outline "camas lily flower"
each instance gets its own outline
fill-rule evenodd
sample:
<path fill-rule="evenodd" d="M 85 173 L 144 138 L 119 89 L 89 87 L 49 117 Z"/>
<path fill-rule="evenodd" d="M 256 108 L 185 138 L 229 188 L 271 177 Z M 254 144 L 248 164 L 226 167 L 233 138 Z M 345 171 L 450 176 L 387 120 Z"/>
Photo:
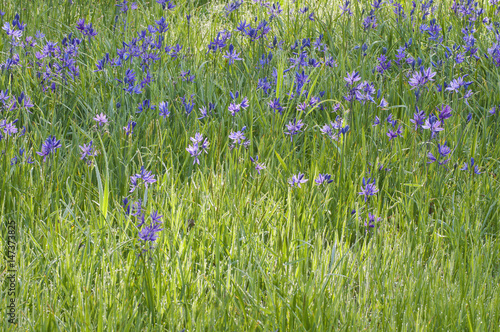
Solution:
<path fill-rule="evenodd" d="M 46 161 L 46 157 L 56 152 L 57 149 L 61 147 L 61 145 L 60 140 L 57 140 L 55 136 L 49 136 L 46 140 L 42 145 L 42 151 L 40 152 L 35 152 L 40 156 L 44 157 L 43 159 L 44 163 Z"/>
<path fill-rule="evenodd" d="M 365 196 L 364 198 L 365 202 L 367 201 L 370 196 L 374 196 L 379 190 L 376 186 L 375 183 L 375 179 L 368 178 L 367 181 L 363 176 L 363 185 L 364 187 L 365 188 L 361 187 L 362 191 L 357 194 Z"/>
<path fill-rule="evenodd" d="M 299 134 L 305 124 L 304 124 L 300 118 L 298 121 L 295 118 L 292 123 L 292 121 L 290 121 L 286 126 L 288 131 L 285 132 L 285 134 L 290 135 L 291 141 L 293 141 L 293 136 Z"/>
<path fill-rule="evenodd" d="M 304 174 L 299 172 L 297 175 L 293 175 L 291 179 L 289 179 L 289 183 L 292 187 L 296 186 L 300 188 L 302 183 L 304 183 L 308 181 L 308 179 L 304 179 Z"/>
<path fill-rule="evenodd" d="M 144 166 L 142 166 L 141 169 L 140 173 L 131 176 L 131 188 L 130 192 L 134 192 L 137 186 L 139 185 L 137 181 L 142 180 L 146 188 L 148 187 L 148 184 L 151 184 L 156 182 L 155 175 L 150 172 L 145 170 Z"/>

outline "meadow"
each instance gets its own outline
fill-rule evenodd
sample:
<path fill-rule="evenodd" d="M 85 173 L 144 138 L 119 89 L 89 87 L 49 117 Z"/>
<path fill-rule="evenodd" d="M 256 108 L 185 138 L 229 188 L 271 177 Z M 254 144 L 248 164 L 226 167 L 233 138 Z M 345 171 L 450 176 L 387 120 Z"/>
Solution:
<path fill-rule="evenodd" d="M 500 331 L 500 188 L 498 176 L 500 169 L 500 0 L 364 0 L 356 1 L 334 0 L 234 0 L 230 1 L 178 0 L 94 1 L 72 0 L 4 0 L 0 9 L 0 250 L 0 331 Z"/>

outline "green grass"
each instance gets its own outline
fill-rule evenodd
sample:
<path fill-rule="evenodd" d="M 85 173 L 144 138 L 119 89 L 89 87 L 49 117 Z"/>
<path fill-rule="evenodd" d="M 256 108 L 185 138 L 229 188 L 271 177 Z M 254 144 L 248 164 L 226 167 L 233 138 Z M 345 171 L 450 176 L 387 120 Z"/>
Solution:
<path fill-rule="evenodd" d="M 28 1 L 4 3 L 2 22 L 12 21 L 16 12 L 27 25 L 23 38 L 40 30 L 60 47 L 68 32 L 81 39 L 75 23 L 82 17 L 99 33 L 93 40 L 82 40 L 78 53 L 79 78 L 64 83 L 56 78 L 57 92 L 42 91 L 35 67 L 28 66 L 44 43 L 40 42 L 27 56 L 18 46 L 21 66 L 0 72 L 0 90 L 18 96 L 23 90 L 35 104 L 30 113 L 24 110 L 3 111 L 0 117 L 27 129 L 25 135 L 2 138 L 0 165 L 0 246 L 5 254 L 0 256 L 0 312 L 5 313 L 9 301 L 7 275 L 7 222 L 16 222 L 16 325 L 2 315 L 0 330 L 18 331 L 277 331 L 373 330 L 378 331 L 500 331 L 500 188 L 497 176 L 500 168 L 499 115 L 488 115 L 490 108 L 500 105 L 500 69 L 483 56 L 496 40 L 479 18 L 474 33 L 479 60 L 469 57 L 461 65 L 445 57 L 446 46 L 463 43 L 461 30 L 468 23 L 450 11 L 451 1 L 438 1 L 432 17 L 442 26 L 443 46 L 437 46 L 420 32 L 421 13 L 410 22 L 411 2 L 402 1 L 408 18 L 397 21 L 392 6 L 386 4 L 376 13 L 378 28 L 365 32 L 361 26 L 372 1 L 352 1 L 353 16 L 340 16 L 339 1 L 281 1 L 284 13 L 270 22 L 269 41 L 250 42 L 235 31 L 230 41 L 244 60 L 229 66 L 221 53 L 206 54 L 208 44 L 223 29 L 234 30 L 240 20 L 269 19 L 266 11 L 250 0 L 227 17 L 219 1 L 177 1 L 173 11 L 163 11 L 155 1 L 137 1 L 138 9 L 128 11 L 124 30 L 122 13 L 113 29 L 118 9 L 113 1 Z M 142 94 L 126 94 L 116 81 L 131 67 L 140 81 L 144 74 L 139 61 L 93 73 L 96 64 L 108 51 L 115 58 L 116 50 L 163 15 L 169 24 L 163 45 L 183 44 L 182 57 L 174 59 L 164 53 L 150 69 L 153 80 Z M 291 47 L 296 39 L 311 38 L 312 43 L 321 34 L 338 67 L 303 68 L 310 79 L 303 97 L 291 99 L 288 94 L 294 91 L 295 69 L 283 76 L 280 72 L 290 66 Z M 400 70 L 395 64 L 384 76 L 372 72 L 385 46 L 389 60 L 412 37 L 413 43 L 407 53 L 438 73 L 418 101 L 408 83 L 413 67 L 405 63 Z M 143 199 L 147 223 L 151 212 L 159 210 L 164 222 L 153 250 L 142 256 L 136 220 L 124 214 L 122 198 Z M 385 110 L 372 103 L 345 102 L 345 73 L 359 70 L 362 79 L 373 83 L 390 104 Z M 416 105 L 428 114 L 446 103 L 454 109 L 438 138 L 430 140 L 429 131 L 414 131 L 411 122 Z M 447 91 L 436 92 L 436 85 L 467 74 L 474 94 L 467 103 Z M 338 143 L 329 139 L 318 130 L 340 114 L 351 129 Z M 210 140 L 209 153 L 201 155 L 197 166 L 186 150 L 196 132 Z M 142 165 L 156 176 L 157 183 L 130 192 L 130 176 L 139 172 Z M 427 152 L 438 155 L 437 145 L 447 143 L 453 151 L 446 167 L 427 163 Z M 45 161 L 35 153 L 50 134 L 61 140 L 62 147 Z M 248 98 L 251 106 L 232 117 L 228 111 L 230 90 Z M 274 50 L 271 64 L 258 70 L 259 60 L 274 36 L 284 41 L 283 50 Z M 137 105 L 147 98 L 155 105 L 168 100 L 171 117 L 161 118 L 157 109 L 136 113 Z M 278 69 L 277 87 L 268 96 L 256 89 L 258 78 L 272 77 L 272 68 Z M 366 203 L 360 194 L 363 177 L 374 177 L 380 191 Z M 250 146 L 230 149 L 229 133 L 245 126 Z M 90 166 L 80 159 L 80 146 L 92 140 L 99 153 Z M 296 105 L 324 91 L 323 110 L 316 107 L 298 113 Z M 306 128 L 291 141 L 284 126 L 295 118 L 304 120 Z M 403 135 L 389 142 L 387 117 L 391 112 L 402 128 Z M 10 57 L 9 37 L 1 30 L 0 63 Z M 287 180 L 301 171 L 309 181 L 300 188 L 292 188 Z M 286 108 L 283 115 L 273 113 L 266 104 L 277 96 Z M 188 118 L 179 97 L 192 95 L 196 105 Z M 35 162 L 10 165 L 23 147 Z M 313 181 L 319 173 L 332 175 L 333 183 L 318 188 Z M 495 6 L 479 1 L 492 23 L 499 22 Z M 459 170 L 473 156 L 482 174 Z M 103 111 L 111 122 L 99 130 L 92 118 Z M 199 121 L 199 107 L 218 104 L 212 115 Z M 258 155 L 266 167 L 259 176 L 249 158 Z M 368 211 L 381 218 L 374 228 L 364 226 Z M 193 84 L 179 79 L 181 69 L 197 75 Z M 138 122 L 132 135 L 126 136 L 122 128 L 131 120 Z M 440 69 L 430 65 L 437 60 L 444 60 Z M 332 110 L 337 101 L 343 106 L 336 114 Z M 380 116 L 380 126 L 372 126 L 375 115 Z M 306 16 L 295 11 L 309 5 Z M 313 49 L 310 54 L 317 59 L 324 56 Z M 366 55 L 357 46 L 368 44 Z M 306 18 L 314 10 L 315 22 Z M 392 170 L 378 170 L 379 163 Z M 192 14 L 189 26 L 184 16 Z"/>

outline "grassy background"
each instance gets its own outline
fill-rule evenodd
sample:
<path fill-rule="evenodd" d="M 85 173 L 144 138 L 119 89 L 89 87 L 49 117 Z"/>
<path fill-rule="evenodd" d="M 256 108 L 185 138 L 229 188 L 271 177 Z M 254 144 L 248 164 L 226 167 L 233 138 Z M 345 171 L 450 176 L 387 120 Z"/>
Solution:
<path fill-rule="evenodd" d="M 497 176 L 499 170 L 498 115 L 488 116 L 488 110 L 500 103 L 500 70 L 482 55 L 494 43 L 494 35 L 478 21 L 475 34 L 480 60 L 469 58 L 460 65 L 444 57 L 445 47 L 436 47 L 417 29 L 422 17 L 397 21 L 390 4 L 377 11 L 379 27 L 367 32 L 360 27 L 370 3 L 363 0 L 352 4 L 353 17 L 341 16 L 336 1 L 282 3 L 285 12 L 271 22 L 271 36 L 285 41 L 283 50 L 274 50 L 271 65 L 257 71 L 260 56 L 269 50 L 263 40 L 251 43 L 234 32 L 231 42 L 244 60 L 229 66 L 221 54 L 206 54 L 206 46 L 222 28 L 233 30 L 241 19 L 266 18 L 266 11 L 250 0 L 226 18 L 222 3 L 209 1 L 178 2 L 174 11 L 163 11 L 157 3 L 137 1 L 138 9 L 127 12 L 125 30 L 121 15 L 114 31 L 116 9 L 114 2 L 38 1 L 5 2 L 3 21 L 11 21 L 16 12 L 27 25 L 24 37 L 40 30 L 58 44 L 70 32 L 81 38 L 74 25 L 80 17 L 94 24 L 98 37 L 81 43 L 77 59 L 81 77 L 67 85 L 59 84 L 56 92 L 42 92 L 34 69 L 26 65 L 35 58 L 20 51 L 22 67 L 0 73 L 0 90 L 8 89 L 17 96 L 24 90 L 35 104 L 31 115 L 25 111 L 3 112 L 2 117 L 26 127 L 26 136 L 1 140 L 1 248 L 6 248 L 7 221 L 14 220 L 17 226 L 17 326 L 1 320 L 0 329 L 44 331 L 63 330 L 275 331 L 360 330 L 455 330 L 492 331 L 500 329 L 500 291 L 499 188 Z M 141 95 L 127 95 L 115 81 L 132 67 L 140 78 L 143 74 L 139 62 L 94 73 L 96 63 L 107 51 L 111 54 L 163 15 L 170 24 L 164 44 L 182 44 L 184 58 L 174 59 L 165 54 L 150 70 L 154 80 Z M 339 67 L 305 68 L 311 90 L 308 98 L 325 90 L 325 111 L 296 112 L 297 100 L 285 96 L 293 87 L 294 70 L 279 80 L 270 97 L 255 89 L 259 78 L 272 76 L 272 68 L 288 68 L 294 39 L 315 38 L 324 33 L 324 41 Z M 444 60 L 435 81 L 417 102 L 407 82 L 412 66 L 394 67 L 384 77 L 371 72 L 384 46 L 389 58 L 412 37 L 413 45 L 407 52 L 430 68 L 430 61 Z M 165 221 L 150 262 L 142 257 L 135 220 L 125 216 L 121 201 L 125 196 L 134 201 L 147 195 L 146 213 L 158 210 Z M 373 104 L 345 103 L 345 74 L 355 70 L 380 89 L 390 105 L 385 111 Z M 437 141 L 429 139 L 429 133 L 415 132 L 410 122 L 416 105 L 428 113 L 445 103 L 454 109 Z M 450 11 L 451 1 L 438 2 L 433 16 L 443 28 L 444 46 L 463 43 L 460 30 L 468 23 Z M 365 202 L 358 194 L 368 171 L 377 179 L 378 194 L 372 199 L 370 211 L 383 219 L 371 230 L 364 228 Z M 468 105 L 449 92 L 436 92 L 435 85 L 466 74 L 475 93 Z M 318 129 L 339 114 L 347 118 L 351 129 L 340 144 L 327 139 Z M 210 149 L 196 166 L 185 149 L 198 131 L 210 140 Z M 129 195 L 129 178 L 143 167 L 155 174 L 157 181 L 146 193 L 142 187 Z M 427 152 L 437 153 L 437 144 L 446 142 L 454 150 L 448 168 L 427 164 Z M 44 163 L 35 153 L 49 134 L 61 139 L 62 147 Z M 232 118 L 227 110 L 230 90 L 250 99 L 250 107 Z M 163 120 L 156 110 L 136 114 L 137 104 L 147 98 L 155 105 L 168 100 L 171 117 Z M 246 125 L 250 146 L 229 150 L 229 133 Z M 78 146 L 93 140 L 100 153 L 89 168 L 80 158 Z M 283 127 L 295 117 L 304 119 L 308 129 L 290 141 Z M 388 143 L 386 118 L 390 112 L 403 127 L 403 136 Z M 4 269 L 6 258 L 0 257 L 0 307 L 3 312 L 8 300 Z M 11 166 L 10 161 L 23 146 L 36 163 Z M 187 118 L 179 97 L 194 94 L 195 111 Z M 473 156 L 483 173 L 478 176 L 458 169 Z M 286 180 L 301 171 L 310 180 L 299 188 L 291 188 Z M 198 121 L 198 108 L 211 102 L 218 104 L 212 116 Z M 111 121 L 106 130 L 96 130 L 93 117 L 103 111 Z M 320 173 L 331 173 L 334 183 L 317 189 L 313 180 Z M 274 114 L 266 104 L 275 96 L 284 102 L 285 114 Z M 0 45 L 2 63 L 9 55 L 9 39 L 2 30 Z M 258 155 L 267 167 L 259 177 L 248 157 Z M 307 4 L 317 14 L 314 22 L 295 12 Z M 189 70 L 197 76 L 194 83 L 180 81 L 180 70 Z M 122 128 L 131 120 L 138 121 L 133 136 L 125 136 Z M 495 23 L 495 6 L 478 1 Z M 337 101 L 344 106 L 337 114 L 330 112 Z M 375 114 L 381 118 L 381 126 L 371 127 Z M 354 46 L 369 45 L 366 56 Z M 369 164 L 392 168 L 380 171 Z M 408 15 L 411 2 L 403 4 Z M 192 14 L 189 26 L 184 15 Z M 316 59 L 323 55 L 310 51 Z M 464 121 L 472 113 L 471 123 Z"/>

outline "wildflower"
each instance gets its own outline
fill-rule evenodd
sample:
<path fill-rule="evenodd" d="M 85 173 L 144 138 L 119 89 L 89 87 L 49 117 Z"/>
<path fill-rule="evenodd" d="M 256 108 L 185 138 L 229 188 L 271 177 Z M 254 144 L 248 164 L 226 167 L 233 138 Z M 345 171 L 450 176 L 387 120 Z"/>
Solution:
<path fill-rule="evenodd" d="M 425 113 L 424 111 L 420 111 L 417 105 L 416 109 L 416 113 L 415 111 L 413 119 L 409 119 L 411 120 L 409 121 L 415 124 L 415 131 L 424 124 L 425 117 Z"/>
<path fill-rule="evenodd" d="M 471 157 L 470 167 L 472 170 L 473 168 L 473 172 L 478 175 L 482 173 L 480 172 L 479 171 L 478 166 L 473 164 L 475 163 L 474 158 Z M 466 171 L 469 169 L 468 163 L 464 162 L 464 166 L 461 169 L 461 170 Z"/>
<path fill-rule="evenodd" d="M 389 105 L 387 101 L 386 102 L 385 98 L 382 98 L 380 102 L 379 107 L 383 109 L 387 107 Z"/>
<path fill-rule="evenodd" d="M 359 74 L 359 72 L 353 71 L 351 75 L 351 73 L 347 73 L 347 77 L 344 77 L 344 79 L 347 83 L 350 87 L 351 86 L 356 82 L 360 80 L 361 78 Z"/>
<path fill-rule="evenodd" d="M 141 112 L 149 109 L 153 110 L 157 107 L 155 105 L 151 105 L 150 101 L 149 99 L 145 99 L 143 102 L 138 105 L 138 111 L 135 112 L 137 113 L 141 113 Z"/>
<path fill-rule="evenodd" d="M 260 171 L 266 168 L 267 167 L 263 164 L 262 163 L 258 163 L 258 156 L 257 156 L 254 158 L 250 157 L 250 160 L 255 164 L 255 168 L 257 171 L 260 176 Z"/>
<path fill-rule="evenodd" d="M 246 137 L 245 137 L 243 132 L 245 131 L 246 127 L 245 125 L 240 131 L 234 132 L 232 130 L 229 136 L 229 139 L 233 140 L 233 144 L 231 146 L 233 149 L 236 144 L 241 145 L 241 144 L 246 145 L 250 144 L 249 143 L 249 141 L 245 141 Z"/>
<path fill-rule="evenodd" d="M 162 5 L 163 10 L 168 9 L 168 10 L 172 10 L 175 6 L 170 0 L 156 0 L 157 3 L 161 5 Z"/>
<path fill-rule="evenodd" d="M 386 119 L 387 122 L 393 126 L 391 127 L 395 127 L 396 123 L 397 125 L 397 120 L 393 119 L 392 118 L 393 114 L 392 116 L 392 112 Z"/>
<path fill-rule="evenodd" d="M 442 121 L 438 121 L 436 117 L 434 115 L 430 115 L 423 126 L 421 127 L 424 129 L 429 129 L 431 132 L 431 138 L 433 138 L 436 134 L 437 133 L 445 129 L 441 127 L 440 128 L 441 122 Z"/>
<path fill-rule="evenodd" d="M 155 242 L 158 236 L 157 233 L 164 229 L 159 226 L 163 223 L 159 220 L 164 216 L 159 216 L 157 210 L 150 215 L 151 219 L 151 224 L 142 228 L 142 229 L 139 233 L 139 239 L 143 241 Z"/>
<path fill-rule="evenodd" d="M 47 156 L 56 152 L 59 147 L 60 149 L 61 145 L 60 140 L 57 140 L 55 136 L 49 136 L 42 145 L 42 151 L 40 152 L 35 152 L 40 156 L 44 157 L 43 160 L 45 162 Z"/>
<path fill-rule="evenodd" d="M 435 156 L 430 152 L 428 154 L 428 158 L 430 161 L 426 163 L 432 163 L 436 161 L 437 160 Z"/>
<path fill-rule="evenodd" d="M 0 123 L 0 127 L 3 127 L 4 132 L 7 136 L 11 136 L 19 131 L 17 129 L 14 124 L 18 121 L 17 119 L 12 122 L 8 123 L 4 120 L 3 120 L 1 125 Z"/>
<path fill-rule="evenodd" d="M 389 142 L 390 141 L 393 139 L 398 137 L 398 136 L 397 132 L 392 131 L 394 130 L 389 129 L 388 133 L 386 133 L 389 138 Z"/>
<path fill-rule="evenodd" d="M 243 3 L 243 1 L 242 0 L 240 1 L 236 0 L 226 5 L 225 9 L 226 13 L 226 17 L 227 16 L 231 13 L 239 8 Z"/>
<path fill-rule="evenodd" d="M 160 113 L 159 111 L 159 115 L 164 117 L 165 120 L 167 116 L 168 118 L 170 114 L 170 111 L 168 109 L 168 102 L 160 102 L 160 104 L 158 106 Z"/>
<path fill-rule="evenodd" d="M 444 165 L 448 163 L 450 159 L 446 159 L 445 158 L 451 153 L 451 149 L 445 144 L 442 145 L 438 144 L 438 147 L 439 159 L 445 159 L 443 160 L 438 162 L 439 165 Z M 428 155 L 429 162 L 426 163 L 430 164 L 433 163 L 438 160 L 430 151 Z"/>
<path fill-rule="evenodd" d="M 136 125 L 136 122 L 134 121 L 129 121 L 126 127 L 123 127 L 124 131 L 125 130 L 127 137 L 129 134 L 133 134 L 133 131 Z"/>
<path fill-rule="evenodd" d="M 190 70 L 189 70 L 186 72 L 181 70 L 180 76 L 183 82 L 184 81 L 193 82 L 195 78 L 195 75 L 190 75 Z"/>
<path fill-rule="evenodd" d="M 420 71 L 415 71 L 412 77 L 409 81 L 409 85 L 413 88 L 410 89 L 419 88 L 425 86 L 426 83 L 430 81 L 434 81 L 433 77 L 437 74 L 436 73 L 432 71 L 430 67 L 426 70 L 422 68 Z"/>
<path fill-rule="evenodd" d="M 326 183 L 327 184 L 328 184 L 334 181 L 331 179 L 331 175 L 327 174 L 322 174 L 320 173 L 316 179 L 315 180 L 315 181 L 318 186 Z"/>
<path fill-rule="evenodd" d="M 185 109 L 186 115 L 189 116 L 193 109 L 195 104 L 193 100 L 193 96 L 195 95 L 191 95 L 188 103 L 186 100 L 188 99 L 184 96 L 185 97 L 181 97 L 181 100 Z"/>
<path fill-rule="evenodd" d="M 375 221 L 379 221 L 382 219 L 380 218 L 376 218 L 374 214 L 369 213 L 367 222 L 365 222 L 364 226 L 367 227 L 373 228 L 375 227 L 374 223 Z"/>
<path fill-rule="evenodd" d="M 227 59 L 228 59 L 228 64 L 230 65 L 234 64 L 234 61 L 237 60 L 244 60 L 241 58 L 239 58 L 240 53 L 236 53 L 238 52 L 234 51 L 234 47 L 233 44 L 229 44 L 229 49 L 223 57 Z"/>
<path fill-rule="evenodd" d="M 300 188 L 302 183 L 304 183 L 308 181 L 308 179 L 304 179 L 304 177 L 305 175 L 299 172 L 297 175 L 293 175 L 291 179 L 289 179 L 289 183 L 292 187 L 296 186 Z"/>
<path fill-rule="evenodd" d="M 199 157 L 202 153 L 203 152 L 208 153 L 209 144 L 208 140 L 203 138 L 202 134 L 196 132 L 195 136 L 190 138 L 190 139 L 193 143 L 194 144 L 188 146 L 186 149 L 194 159 L 193 164 L 197 163 L 200 164 L 198 156 Z"/>
<path fill-rule="evenodd" d="M 266 77 L 262 79 L 259 79 L 257 86 L 257 90 L 261 89 L 262 90 L 263 90 L 266 95 L 269 94 L 269 90 L 271 90 L 271 85 L 268 81 Z"/>
<path fill-rule="evenodd" d="M 134 192 L 137 186 L 139 185 L 137 181 L 142 179 L 143 183 L 147 189 L 148 185 L 156 182 L 155 175 L 151 174 L 151 172 L 145 170 L 144 166 L 142 166 L 141 169 L 140 173 L 131 176 L 131 188 L 130 192 Z"/>
<path fill-rule="evenodd" d="M 249 106 L 249 102 L 247 97 L 245 97 L 241 100 L 243 101 L 239 104 L 238 104 L 234 102 L 229 105 L 228 109 L 232 116 L 233 116 L 241 110 L 246 108 Z M 231 91 L 230 94 L 230 95 L 233 101 L 236 100 L 239 96 L 239 92 L 236 92 L 234 95 Z"/>
<path fill-rule="evenodd" d="M 277 110 L 281 116 L 281 113 L 282 115 L 284 109 L 281 105 L 280 102 L 280 98 L 276 98 L 272 100 L 268 103 L 268 106 L 276 112 Z"/>
<path fill-rule="evenodd" d="M 108 120 L 105 114 L 103 113 L 97 115 L 92 119 L 95 120 L 98 124 L 98 126 L 102 126 L 107 123 L 108 123 Z"/>
<path fill-rule="evenodd" d="M 79 146 L 79 147 L 81 151 L 81 156 L 80 160 L 86 159 L 88 157 L 96 156 L 97 154 L 97 153 L 94 149 L 93 145 L 93 141 L 90 141 L 90 143 L 86 145 L 86 144 Z"/>
<path fill-rule="evenodd" d="M 302 128 L 305 125 L 300 118 L 298 121 L 295 118 L 292 123 L 292 121 L 290 121 L 286 126 L 288 131 L 284 133 L 291 136 L 291 141 L 293 141 L 293 136 L 296 135 L 301 132 Z"/>
<path fill-rule="evenodd" d="M 491 116 L 492 116 L 496 114 L 496 108 L 494 105 L 488 112 L 490 117 Z"/>
<path fill-rule="evenodd" d="M 449 118 L 452 116 L 451 112 L 452 110 L 450 106 L 448 105 L 446 105 L 441 108 L 437 108 L 439 111 L 439 115 L 438 115 L 440 120 L 444 122 L 444 120 Z"/>
<path fill-rule="evenodd" d="M 125 215 L 130 215 L 130 205 L 128 200 L 129 199 L 125 197 L 122 201 L 123 201 L 123 207 L 125 211 Z"/>
<path fill-rule="evenodd" d="M 366 180 L 363 176 L 363 186 L 366 186 L 363 188 L 362 186 L 361 189 L 362 191 L 357 194 L 359 194 L 365 196 L 365 202 L 367 201 L 370 196 L 374 196 L 379 190 L 375 185 L 375 180 L 374 178 L 371 183 L 370 180 L 371 182 L 371 177 Z"/>
<path fill-rule="evenodd" d="M 345 0 L 343 4 L 344 5 L 339 6 L 342 11 L 341 16 L 343 16 L 345 12 L 346 13 L 351 16 L 353 15 L 353 14 L 350 8 L 350 1 L 346 0 Z"/>

